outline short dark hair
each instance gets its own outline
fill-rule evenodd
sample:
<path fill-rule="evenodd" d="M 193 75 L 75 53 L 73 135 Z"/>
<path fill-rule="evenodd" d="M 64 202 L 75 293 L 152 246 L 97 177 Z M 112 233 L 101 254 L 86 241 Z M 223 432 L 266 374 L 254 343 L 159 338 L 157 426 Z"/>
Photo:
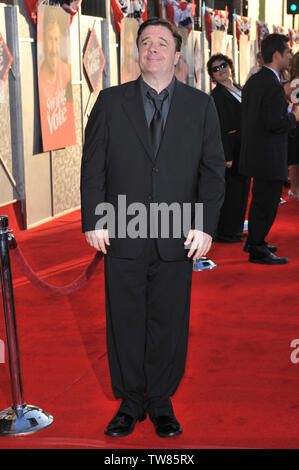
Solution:
<path fill-rule="evenodd" d="M 232 74 L 233 81 L 235 78 L 235 70 L 234 65 L 232 59 L 225 55 L 221 53 L 218 53 L 211 56 L 207 63 L 207 68 L 209 75 L 213 81 L 214 79 L 212 70 L 213 66 L 213 63 L 216 61 L 223 61 L 229 64 Z"/>
<path fill-rule="evenodd" d="M 151 26 L 162 26 L 167 28 L 172 34 L 174 38 L 176 45 L 176 52 L 180 52 L 181 51 L 182 41 L 182 37 L 175 26 L 170 22 L 167 20 L 163 18 L 153 17 L 154 18 L 150 18 L 141 24 L 138 30 L 136 39 L 137 49 L 139 46 L 139 40 L 140 36 L 146 27 Z"/>
<path fill-rule="evenodd" d="M 267 35 L 262 41 L 261 46 L 261 51 L 263 60 L 265 64 L 270 63 L 272 62 L 274 53 L 278 51 L 282 55 L 287 47 L 286 43 L 290 42 L 289 41 L 289 37 L 288 36 L 276 33 L 275 33 Z"/>

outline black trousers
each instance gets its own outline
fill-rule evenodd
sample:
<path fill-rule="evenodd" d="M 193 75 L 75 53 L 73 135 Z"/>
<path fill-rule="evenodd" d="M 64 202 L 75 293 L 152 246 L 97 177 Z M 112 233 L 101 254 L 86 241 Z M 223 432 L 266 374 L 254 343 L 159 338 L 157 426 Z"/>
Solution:
<path fill-rule="evenodd" d="M 175 392 L 184 373 L 187 350 L 192 272 L 192 260 L 165 262 L 160 257 L 154 239 L 148 239 L 144 253 L 136 259 L 121 259 L 105 255 L 106 317 L 107 347 L 112 386 L 115 397 L 123 399 L 120 410 L 138 418 L 146 411 L 152 416 L 170 415 L 173 411 L 170 398 Z"/>
<path fill-rule="evenodd" d="M 221 209 L 217 230 L 217 235 L 229 236 L 233 236 L 243 232 L 244 221 L 245 217 L 249 193 L 250 187 L 250 178 L 239 173 L 238 172 L 235 166 L 231 168 L 226 168 L 226 186 L 224 202 Z"/>
<path fill-rule="evenodd" d="M 270 181 L 254 178 L 252 188 L 252 198 L 249 210 L 248 219 L 248 241 L 253 250 L 262 250 L 262 247 L 265 246 L 265 239 L 269 232 L 274 222 L 277 212 L 282 190 L 283 181 Z"/>

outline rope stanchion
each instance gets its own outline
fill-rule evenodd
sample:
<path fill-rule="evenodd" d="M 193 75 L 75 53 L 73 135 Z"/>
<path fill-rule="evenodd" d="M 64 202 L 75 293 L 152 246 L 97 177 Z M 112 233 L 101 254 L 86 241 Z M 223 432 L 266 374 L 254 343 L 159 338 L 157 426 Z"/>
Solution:
<path fill-rule="evenodd" d="M 47 293 L 51 295 L 57 296 L 61 296 L 70 294 L 81 288 L 91 277 L 102 258 L 103 254 L 101 252 L 97 252 L 91 262 L 80 276 L 70 284 L 61 287 L 50 284 L 42 280 L 32 269 L 23 254 L 21 250 L 18 246 L 16 241 L 11 239 L 9 247 L 12 251 L 13 256 L 19 267 L 23 273 L 27 278 L 34 286 Z"/>
<path fill-rule="evenodd" d="M 38 407 L 26 404 L 24 400 L 18 341 L 15 313 L 14 299 L 9 252 L 9 238 L 11 230 L 8 229 L 8 216 L 0 216 L 0 257 L 2 294 L 6 333 L 8 352 L 11 383 L 12 399 L 13 403 L 11 407 L 0 412 L 0 436 L 9 435 L 21 435 L 35 432 L 49 426 L 53 421 L 53 417 Z"/>

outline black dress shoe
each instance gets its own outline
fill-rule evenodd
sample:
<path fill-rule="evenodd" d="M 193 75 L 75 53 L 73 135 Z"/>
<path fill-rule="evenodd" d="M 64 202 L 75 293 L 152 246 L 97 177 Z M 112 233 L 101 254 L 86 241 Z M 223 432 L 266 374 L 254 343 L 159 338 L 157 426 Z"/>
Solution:
<path fill-rule="evenodd" d="M 278 265 L 285 264 L 289 262 L 289 259 L 285 257 L 278 257 L 272 253 L 269 253 L 262 257 L 258 256 L 258 257 L 251 255 L 249 257 L 249 262 L 260 264 L 273 265 Z"/>
<path fill-rule="evenodd" d="M 277 247 L 273 245 L 270 245 L 266 244 L 266 246 L 271 253 L 273 253 L 277 252 Z M 250 244 L 247 242 L 246 242 L 243 248 L 243 251 L 249 253 L 250 251 Z"/>
<path fill-rule="evenodd" d="M 115 416 L 110 422 L 105 430 L 105 434 L 111 436 L 116 437 L 120 437 L 128 435 L 134 431 L 135 425 L 138 420 L 140 422 L 146 419 L 146 415 L 145 414 L 139 418 L 135 418 L 125 413 L 119 411 Z"/>
<path fill-rule="evenodd" d="M 161 437 L 170 437 L 178 435 L 182 433 L 182 428 L 180 424 L 176 419 L 174 415 L 169 416 L 151 417 L 150 418 L 155 426 L 155 430 L 158 436 Z"/>
<path fill-rule="evenodd" d="M 228 236 L 224 235 L 216 234 L 215 237 L 214 241 L 216 242 L 225 243 L 233 243 L 242 242 L 243 240 L 241 236 L 235 235 Z"/>

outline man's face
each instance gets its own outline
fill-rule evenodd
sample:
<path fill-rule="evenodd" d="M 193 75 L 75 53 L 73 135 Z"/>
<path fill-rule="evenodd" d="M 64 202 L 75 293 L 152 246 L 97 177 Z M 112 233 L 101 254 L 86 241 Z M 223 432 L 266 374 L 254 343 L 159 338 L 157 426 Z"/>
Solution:
<path fill-rule="evenodd" d="M 49 69 L 52 74 L 56 73 L 57 66 L 60 54 L 60 31 L 59 27 L 57 23 L 53 23 L 48 25 L 45 32 L 44 41 L 44 46 L 45 60 Z"/>
<path fill-rule="evenodd" d="M 180 52 L 176 52 L 176 45 L 175 40 L 170 30 L 164 26 L 158 25 L 156 26 L 148 26 L 143 30 L 139 39 L 138 49 L 139 53 L 139 64 L 142 73 L 147 74 L 151 73 L 165 77 L 173 74 L 175 65 L 177 64 L 180 56 Z"/>
<path fill-rule="evenodd" d="M 289 66 L 292 55 L 291 54 L 291 50 L 288 44 L 286 48 L 282 54 L 279 53 L 279 66 L 281 71 L 286 70 Z"/>

